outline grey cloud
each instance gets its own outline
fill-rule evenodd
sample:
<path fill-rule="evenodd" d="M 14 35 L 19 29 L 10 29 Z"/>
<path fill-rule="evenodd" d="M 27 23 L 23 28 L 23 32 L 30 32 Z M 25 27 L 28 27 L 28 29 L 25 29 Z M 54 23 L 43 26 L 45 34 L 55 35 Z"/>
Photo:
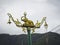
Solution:
<path fill-rule="evenodd" d="M 58 0 L 56 0 L 56 2 L 54 2 L 54 0 L 53 1 L 52 0 L 49 0 L 48 1 L 46 0 L 44 1 L 44 0 L 42 1 L 42 0 L 30 0 L 28 1 L 28 0 L 0 0 L 0 21 L 2 22 L 2 24 L 0 24 L 0 28 L 1 28 L 0 33 L 6 32 L 5 33 L 9 33 L 9 34 L 18 34 L 19 33 L 19 34 L 24 32 L 21 31 L 20 28 L 17 29 L 16 26 L 14 24 L 12 24 L 10 26 L 8 24 L 6 24 L 7 23 L 8 17 L 6 14 L 8 11 L 11 11 L 12 13 L 16 13 L 14 16 L 18 16 L 19 15 L 20 16 L 20 14 L 21 13 L 20 10 L 23 12 L 24 10 L 29 10 L 27 11 L 29 13 L 29 16 L 28 17 L 29 17 L 29 19 L 31 18 L 33 21 L 37 21 L 35 19 L 37 19 L 38 20 L 39 19 L 39 22 L 41 18 L 42 18 L 43 16 L 47 16 L 47 21 L 48 21 L 49 27 L 51 28 L 51 27 L 53 27 L 58 24 L 57 23 L 59 24 L 60 22 L 59 20 L 60 19 L 60 15 L 59 15 L 60 13 L 59 13 L 59 9 L 60 9 L 59 6 L 60 4 Z M 40 33 L 40 29 L 38 31 Z M 16 15 L 18 13 L 18 15 Z M 31 16 L 30 18 L 29 16 Z M 12 27 L 12 25 L 14 26 Z M 8 29 L 10 29 L 9 31 Z M 55 4 L 57 4 L 55 5 Z M 30 13 L 32 13 L 30 14 Z M 35 17 L 33 18 L 33 17 Z M 7 27 L 9 27 L 7 28 Z M 19 11 L 19 12 L 18 12 Z M 30 11 L 30 12 L 29 11 Z M 59 13 L 59 14 L 58 14 Z M 57 15 L 58 15 L 58 16 Z M 59 17 L 59 18 L 58 17 Z M 44 32 L 44 31 L 43 31 Z"/>
<path fill-rule="evenodd" d="M 58 11 L 59 14 L 60 12 L 60 0 L 48 0 L 49 3 L 57 7 Z"/>

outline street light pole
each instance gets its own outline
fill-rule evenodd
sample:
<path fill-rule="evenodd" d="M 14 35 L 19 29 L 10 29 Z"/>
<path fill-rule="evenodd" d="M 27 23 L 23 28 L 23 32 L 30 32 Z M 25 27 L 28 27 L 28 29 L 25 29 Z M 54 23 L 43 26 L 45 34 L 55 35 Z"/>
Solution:
<path fill-rule="evenodd" d="M 31 31 L 30 27 L 27 27 L 28 37 L 28 45 L 32 45 L 32 40 L 31 35 Z"/>
<path fill-rule="evenodd" d="M 13 21 L 16 26 L 20 28 L 21 27 L 25 33 L 25 30 L 27 30 L 28 36 L 28 45 L 32 45 L 32 41 L 31 34 L 31 28 L 33 33 L 34 32 L 36 28 L 40 28 L 43 23 L 45 23 L 44 26 L 47 30 L 47 28 L 48 26 L 46 22 L 46 17 L 43 17 L 41 21 L 41 22 L 36 21 L 38 22 L 35 24 L 34 23 L 31 19 L 30 21 L 26 16 L 27 14 L 28 13 L 24 12 L 24 16 L 21 17 L 21 21 L 25 22 L 22 24 L 23 23 L 19 22 L 18 18 L 17 20 L 14 20 L 14 19 L 10 13 L 7 13 L 9 17 L 8 23 L 11 24 L 11 19 Z"/>

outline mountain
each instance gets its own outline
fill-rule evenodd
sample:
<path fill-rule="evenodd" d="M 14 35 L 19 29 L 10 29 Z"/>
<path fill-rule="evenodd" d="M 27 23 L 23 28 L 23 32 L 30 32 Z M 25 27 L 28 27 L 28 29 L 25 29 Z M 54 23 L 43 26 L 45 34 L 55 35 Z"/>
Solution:
<path fill-rule="evenodd" d="M 45 34 L 42 38 L 37 40 L 37 44 L 35 45 L 60 45 L 60 35 L 56 33 L 50 32 L 49 32 Z"/>
<path fill-rule="evenodd" d="M 32 36 L 32 45 L 60 45 L 60 34 L 55 33 L 51 32 L 47 32 L 49 33 L 42 34 L 34 33 L 36 34 L 31 34 Z M 28 44 L 27 41 L 28 43 L 27 36 L 26 34 L 16 35 L 3 34 L 0 34 L 0 45 L 28 45 Z"/>
<path fill-rule="evenodd" d="M 50 30 L 52 32 L 54 32 L 60 34 L 60 25 L 57 26 Z"/>

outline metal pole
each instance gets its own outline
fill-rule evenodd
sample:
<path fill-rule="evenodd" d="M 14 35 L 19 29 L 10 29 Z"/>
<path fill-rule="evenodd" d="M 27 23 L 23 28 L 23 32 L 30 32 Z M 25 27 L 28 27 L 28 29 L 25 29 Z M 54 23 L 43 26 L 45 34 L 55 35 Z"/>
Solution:
<path fill-rule="evenodd" d="M 32 45 L 32 41 L 30 31 L 31 33 L 30 27 L 27 28 L 28 36 L 28 45 Z"/>

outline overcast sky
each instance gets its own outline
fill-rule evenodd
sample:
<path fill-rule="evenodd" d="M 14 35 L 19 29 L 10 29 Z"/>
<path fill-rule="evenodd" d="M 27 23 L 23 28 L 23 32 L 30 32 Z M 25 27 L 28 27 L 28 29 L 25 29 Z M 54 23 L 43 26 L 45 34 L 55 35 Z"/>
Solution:
<path fill-rule="evenodd" d="M 25 33 L 21 31 L 23 30 L 22 29 L 15 26 L 15 24 L 13 23 L 9 25 L 8 23 L 7 25 L 8 18 L 7 14 L 8 12 L 11 13 L 15 20 L 17 18 L 18 18 L 20 22 L 21 20 L 20 21 L 21 15 L 22 17 L 25 10 L 27 13 L 27 17 L 33 21 L 34 23 L 38 20 L 39 21 L 41 21 L 42 17 L 46 16 L 47 18 L 47 22 L 49 26 L 48 25 L 48 30 L 46 30 L 49 31 L 58 25 L 60 25 L 60 0 L 0 0 L 0 35 L 2 33 L 6 33 L 14 35 L 17 34 L 15 35 L 20 34 L 24 33 L 23 34 Z M 36 29 L 35 32 L 36 33 L 45 33 L 46 31 L 44 28 L 43 25 L 40 29 Z"/>

